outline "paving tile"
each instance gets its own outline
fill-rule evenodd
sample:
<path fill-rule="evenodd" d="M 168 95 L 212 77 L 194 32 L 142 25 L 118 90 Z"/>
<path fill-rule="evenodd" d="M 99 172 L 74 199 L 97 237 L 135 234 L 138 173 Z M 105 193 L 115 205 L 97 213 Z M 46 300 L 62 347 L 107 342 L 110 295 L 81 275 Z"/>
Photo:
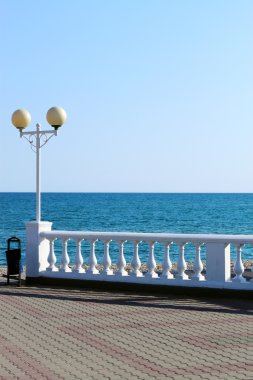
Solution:
<path fill-rule="evenodd" d="M 19 288 L 2 286 L 0 281 L 0 379 L 40 380 L 103 379 L 140 379 L 144 380 L 157 379 L 193 380 L 202 379 L 219 380 L 232 379 L 253 380 L 253 302 L 244 300 L 206 299 L 197 299 L 182 297 L 141 295 L 72 289 L 37 287 L 23 287 Z"/>

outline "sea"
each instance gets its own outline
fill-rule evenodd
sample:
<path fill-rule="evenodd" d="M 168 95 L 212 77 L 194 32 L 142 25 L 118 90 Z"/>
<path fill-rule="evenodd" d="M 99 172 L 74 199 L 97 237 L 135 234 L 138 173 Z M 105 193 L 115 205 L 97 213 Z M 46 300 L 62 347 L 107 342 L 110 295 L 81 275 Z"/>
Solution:
<path fill-rule="evenodd" d="M 52 222 L 54 230 L 140 232 L 194 233 L 237 234 L 253 234 L 253 194 L 197 193 L 42 193 L 42 220 Z M 25 226 L 27 222 L 35 220 L 36 208 L 36 193 L 0 193 L 0 266 L 6 265 L 6 259 L 7 239 L 14 236 L 21 240 L 23 262 L 25 263 L 25 249 L 26 245 Z M 162 262 L 164 248 L 158 244 L 155 249 L 155 257 L 157 262 Z M 250 246 L 245 246 L 243 253 L 243 260 L 253 260 L 252 250 Z M 131 261 L 133 248 L 129 242 L 125 244 L 125 254 L 127 262 Z M 118 246 L 113 241 L 110 246 L 110 252 L 113 263 L 117 258 Z M 147 261 L 147 249 L 145 241 L 140 247 L 140 257 L 142 261 Z M 193 261 L 195 252 L 193 247 L 188 247 L 186 251 L 186 260 Z M 87 242 L 82 242 L 82 248 L 85 263 L 89 254 L 89 247 Z M 69 253 L 72 263 L 75 255 L 75 243 L 69 241 Z M 103 254 L 103 243 L 98 241 L 97 252 L 98 263 L 101 259 Z M 56 242 L 56 254 L 58 262 L 61 254 L 60 242 Z M 172 252 L 172 261 L 177 261 L 178 250 L 173 247 Z M 205 250 L 203 249 L 201 258 L 205 259 Z M 230 256 L 235 257 L 234 247 Z"/>

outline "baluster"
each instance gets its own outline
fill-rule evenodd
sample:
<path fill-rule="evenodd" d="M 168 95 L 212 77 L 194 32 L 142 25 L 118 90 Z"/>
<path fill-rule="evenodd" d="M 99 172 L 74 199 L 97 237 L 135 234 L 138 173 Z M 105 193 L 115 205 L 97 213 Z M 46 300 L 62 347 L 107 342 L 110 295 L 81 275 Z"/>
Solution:
<path fill-rule="evenodd" d="M 109 248 L 110 240 L 104 242 L 104 255 L 102 259 L 102 263 L 103 267 L 102 273 L 108 275 L 113 275 L 113 270 L 110 268 L 112 263 L 111 264 L 111 259 L 109 253 Z"/>
<path fill-rule="evenodd" d="M 163 269 L 163 271 L 161 275 L 161 277 L 169 279 L 174 279 L 174 277 L 171 272 L 170 272 L 172 268 L 172 264 L 170 258 L 170 247 L 171 243 L 169 242 L 167 243 L 165 243 L 165 253 L 162 265 Z"/>
<path fill-rule="evenodd" d="M 131 273 L 130 271 L 131 276 L 138 277 L 143 277 L 143 275 L 141 271 L 139 269 L 141 266 L 141 261 L 140 261 L 138 252 L 139 244 L 141 242 L 134 242 L 134 253 L 133 258 L 131 262 L 131 269 L 132 267 Z"/>
<path fill-rule="evenodd" d="M 242 275 L 244 271 L 244 267 L 241 256 L 242 256 L 242 247 L 245 245 L 243 244 L 240 244 L 236 245 L 236 251 L 237 251 L 235 264 L 234 268 L 234 272 L 236 275 L 233 279 L 233 281 L 241 282 L 242 283 L 246 282 L 246 280 Z"/>
<path fill-rule="evenodd" d="M 88 261 L 89 269 L 88 268 L 87 273 L 92 274 L 99 274 L 99 272 L 96 267 L 97 263 L 97 261 L 95 253 L 95 244 L 96 240 L 94 240 L 90 242 L 90 253 Z"/>
<path fill-rule="evenodd" d="M 81 251 L 81 245 L 82 239 L 80 240 L 76 240 L 76 250 L 75 261 L 75 265 L 73 271 L 74 272 L 81 273 L 85 273 L 85 269 L 82 267 L 83 263 L 83 259 Z"/>
<path fill-rule="evenodd" d="M 178 273 L 175 276 L 176 279 L 186 280 L 189 279 L 188 275 L 186 275 L 185 271 L 187 267 L 184 257 L 184 248 L 186 244 L 187 243 L 181 243 L 179 247 L 180 249 L 179 257 L 178 260 L 177 265 L 177 269 Z"/>
<path fill-rule="evenodd" d="M 71 272 L 71 269 L 68 265 L 70 260 L 69 257 L 67 250 L 67 246 L 68 242 L 69 239 L 63 239 L 62 244 L 63 242 L 63 246 L 61 259 L 61 263 L 59 271 L 62 272 Z"/>
<path fill-rule="evenodd" d="M 56 240 L 55 238 L 51 238 L 50 240 L 49 238 L 50 245 L 50 249 L 47 261 L 48 261 L 49 265 L 46 269 L 46 271 L 52 272 L 54 271 L 58 271 L 58 269 L 55 265 L 56 261 L 56 257 L 54 251 L 54 241 Z"/>
<path fill-rule="evenodd" d="M 156 263 L 154 255 L 154 248 L 155 242 L 151 242 L 150 244 L 149 242 L 149 257 L 147 263 L 148 273 L 146 275 L 147 277 L 156 278 L 158 277 L 158 275 L 154 270 L 156 267 Z"/>
<path fill-rule="evenodd" d="M 124 255 L 124 242 L 126 241 L 121 241 L 117 244 L 119 244 L 119 254 L 118 259 L 116 264 L 118 269 L 117 270 L 115 274 L 116 274 L 120 276 L 128 276 L 128 272 L 125 270 L 126 262 Z"/>
<path fill-rule="evenodd" d="M 196 243 L 196 250 L 195 261 L 193 266 L 194 274 L 191 278 L 191 280 L 196 281 L 204 281 L 205 279 L 205 278 L 201 273 L 203 269 L 203 265 L 201 259 L 201 247 L 202 243 L 198 243 L 197 245 Z"/>

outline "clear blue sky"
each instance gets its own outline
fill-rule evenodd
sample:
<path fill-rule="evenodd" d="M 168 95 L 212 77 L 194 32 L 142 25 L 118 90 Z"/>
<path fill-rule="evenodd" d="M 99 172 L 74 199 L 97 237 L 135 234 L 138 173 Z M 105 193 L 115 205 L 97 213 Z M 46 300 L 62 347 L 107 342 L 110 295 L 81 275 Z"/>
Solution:
<path fill-rule="evenodd" d="M 35 156 L 26 142 L 21 140 L 10 122 L 12 112 L 19 107 L 30 110 L 34 124 L 39 121 L 46 129 L 45 115 L 50 106 L 58 105 L 67 109 L 68 122 L 42 151 L 42 191 L 59 191 L 180 192 L 253 192 L 253 184 L 253 1 L 249 0 L 71 0 L 0 0 L 0 27 L 1 49 L 0 72 L 1 93 L 0 122 L 0 166 L 1 172 L 0 191 L 35 191 Z"/>

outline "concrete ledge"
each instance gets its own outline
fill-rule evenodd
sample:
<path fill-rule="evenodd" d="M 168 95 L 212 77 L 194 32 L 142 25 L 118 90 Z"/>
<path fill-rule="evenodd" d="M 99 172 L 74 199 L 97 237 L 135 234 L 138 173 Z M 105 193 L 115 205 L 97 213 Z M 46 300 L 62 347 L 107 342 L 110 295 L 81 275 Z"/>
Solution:
<path fill-rule="evenodd" d="M 145 284 L 128 283 L 118 282 L 99 281 L 89 280 L 67 279 L 44 277 L 26 277 L 26 285 L 35 285 L 76 288 L 84 288 L 88 290 L 106 290 L 116 292 L 120 292 L 125 291 L 135 293 L 161 294 L 164 295 L 183 295 L 193 297 L 238 298 L 249 299 L 253 300 L 253 290 L 248 290 L 216 288 L 210 288 L 174 286 Z"/>

